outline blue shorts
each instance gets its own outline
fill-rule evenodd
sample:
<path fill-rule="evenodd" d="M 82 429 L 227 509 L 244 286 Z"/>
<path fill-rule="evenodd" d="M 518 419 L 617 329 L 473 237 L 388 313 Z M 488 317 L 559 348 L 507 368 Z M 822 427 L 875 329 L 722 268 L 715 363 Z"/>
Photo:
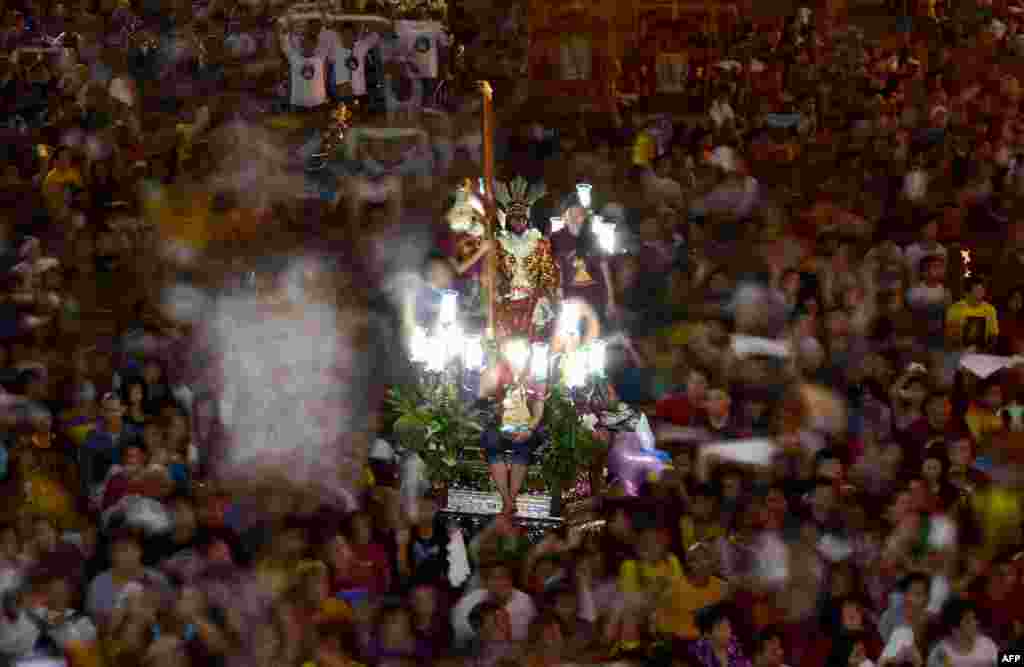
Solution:
<path fill-rule="evenodd" d="M 536 430 L 527 440 L 520 442 L 514 441 L 495 429 L 489 429 L 482 434 L 481 445 L 485 453 L 488 464 L 507 463 L 515 465 L 529 465 L 532 452 L 538 440 Z"/>

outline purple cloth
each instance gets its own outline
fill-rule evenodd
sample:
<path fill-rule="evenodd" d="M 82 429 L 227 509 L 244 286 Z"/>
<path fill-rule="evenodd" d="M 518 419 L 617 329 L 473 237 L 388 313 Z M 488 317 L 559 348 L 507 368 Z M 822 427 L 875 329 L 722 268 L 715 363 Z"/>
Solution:
<path fill-rule="evenodd" d="M 690 651 L 693 658 L 703 667 L 751 667 L 751 662 L 743 656 L 740 648 L 738 642 L 732 640 L 728 649 L 728 665 L 720 665 L 709 640 L 701 639 L 696 642 L 691 646 Z"/>

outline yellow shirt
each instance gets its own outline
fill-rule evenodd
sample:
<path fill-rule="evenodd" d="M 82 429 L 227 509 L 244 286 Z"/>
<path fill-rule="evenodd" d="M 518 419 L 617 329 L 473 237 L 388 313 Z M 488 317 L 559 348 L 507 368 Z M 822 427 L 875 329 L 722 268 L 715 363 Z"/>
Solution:
<path fill-rule="evenodd" d="M 950 336 L 960 341 L 964 341 L 965 325 L 976 319 L 982 319 L 985 323 L 985 342 L 991 341 L 997 338 L 999 334 L 998 320 L 995 308 L 987 302 L 983 302 L 975 306 L 971 306 L 966 300 L 961 300 L 950 306 L 946 314 L 946 328 Z"/>
<path fill-rule="evenodd" d="M 68 186 L 73 185 L 80 188 L 84 187 L 84 182 L 78 169 L 74 168 L 63 170 L 55 168 L 49 172 L 44 180 L 42 190 L 46 204 L 53 211 L 60 209 L 64 203 L 65 190 Z"/>
<path fill-rule="evenodd" d="M 965 416 L 965 421 L 974 440 L 979 443 L 984 443 L 985 440 L 992 435 L 1003 431 L 1005 427 L 1002 417 L 988 410 L 972 405 L 969 408 Z"/>
<path fill-rule="evenodd" d="M 695 619 L 697 611 L 705 607 L 721 602 L 726 596 L 726 587 L 724 581 L 712 576 L 705 587 L 694 586 L 685 576 L 674 584 L 665 604 L 656 612 L 655 621 L 659 633 L 690 640 L 698 639 L 700 635 Z"/>
<path fill-rule="evenodd" d="M 332 597 L 328 597 L 322 604 L 319 615 L 318 622 L 325 624 L 348 622 L 353 621 L 353 611 L 350 605 L 345 601 Z"/>
<path fill-rule="evenodd" d="M 53 186 L 65 187 L 72 185 L 79 187 L 84 187 L 84 182 L 80 172 L 77 168 L 72 167 L 66 170 L 55 168 L 48 173 L 44 181 L 44 189 Z"/>
<path fill-rule="evenodd" d="M 651 166 L 654 158 L 656 149 L 654 139 L 646 130 L 638 135 L 633 148 L 633 161 L 634 165 L 647 166 Z"/>
<path fill-rule="evenodd" d="M 677 558 L 672 554 L 665 559 L 652 564 L 636 560 L 628 560 L 623 563 L 620 570 L 620 588 L 624 593 L 663 592 L 670 590 L 675 583 L 683 579 L 683 574 L 681 566 Z"/>

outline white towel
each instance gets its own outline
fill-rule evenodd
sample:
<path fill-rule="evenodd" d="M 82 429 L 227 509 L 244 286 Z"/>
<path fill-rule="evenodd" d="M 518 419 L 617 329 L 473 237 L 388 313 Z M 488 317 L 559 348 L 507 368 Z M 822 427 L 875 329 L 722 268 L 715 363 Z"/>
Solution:
<path fill-rule="evenodd" d="M 461 530 L 454 530 L 450 535 L 448 546 L 449 569 L 448 576 L 450 584 L 456 588 L 462 585 L 469 577 L 471 573 L 466 545 Z"/>

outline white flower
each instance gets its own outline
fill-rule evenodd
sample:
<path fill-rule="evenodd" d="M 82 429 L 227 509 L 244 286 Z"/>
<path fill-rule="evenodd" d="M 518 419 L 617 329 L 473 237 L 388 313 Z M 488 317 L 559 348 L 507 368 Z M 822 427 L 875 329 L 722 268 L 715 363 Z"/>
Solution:
<path fill-rule="evenodd" d="M 584 427 L 588 430 L 593 431 L 595 430 L 598 422 L 597 416 L 593 414 L 587 414 L 582 417 L 582 423 Z"/>

